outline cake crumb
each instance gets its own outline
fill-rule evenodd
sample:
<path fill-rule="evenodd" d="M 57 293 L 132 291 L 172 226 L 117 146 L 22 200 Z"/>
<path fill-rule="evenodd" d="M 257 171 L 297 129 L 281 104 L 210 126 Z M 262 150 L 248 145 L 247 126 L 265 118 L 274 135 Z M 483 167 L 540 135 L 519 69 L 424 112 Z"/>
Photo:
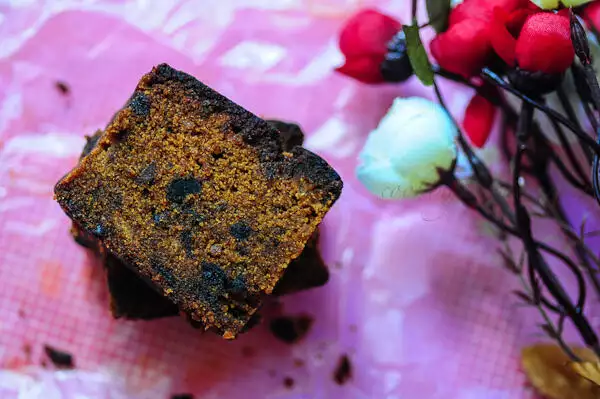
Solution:
<path fill-rule="evenodd" d="M 352 378 L 352 366 L 350 360 L 348 356 L 344 354 L 339 358 L 338 365 L 334 373 L 334 381 L 339 385 L 343 385 L 347 382 Z"/>
<path fill-rule="evenodd" d="M 73 357 L 70 353 L 56 349 L 48 345 L 44 345 L 44 351 L 48 357 L 57 368 L 64 369 L 72 369 L 75 367 L 74 364 Z"/>
<path fill-rule="evenodd" d="M 55 84 L 56 89 L 63 95 L 65 95 L 65 96 L 70 94 L 70 88 L 68 84 L 66 82 L 62 81 L 56 81 Z"/>
<path fill-rule="evenodd" d="M 300 341 L 309 331 L 314 321 L 312 317 L 307 315 L 300 315 L 298 316 L 283 316 L 273 319 L 270 324 L 270 329 L 275 337 L 284 342 L 291 344 Z"/>
<path fill-rule="evenodd" d="M 294 379 L 290 377 L 285 377 L 283 382 L 285 387 L 288 389 L 292 389 L 295 383 Z"/>

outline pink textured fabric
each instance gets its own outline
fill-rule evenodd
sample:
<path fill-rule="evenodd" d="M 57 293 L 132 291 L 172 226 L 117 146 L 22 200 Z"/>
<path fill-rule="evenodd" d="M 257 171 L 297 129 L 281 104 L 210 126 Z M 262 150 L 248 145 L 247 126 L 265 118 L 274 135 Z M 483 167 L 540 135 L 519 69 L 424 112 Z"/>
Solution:
<path fill-rule="evenodd" d="M 537 340 L 538 313 L 519 307 L 509 292 L 518 285 L 516 279 L 504 270 L 487 225 L 442 190 L 415 200 L 379 202 L 361 188 L 354 176 L 356 157 L 365 139 L 396 96 L 430 95 L 415 79 L 396 87 L 367 87 L 332 72 L 343 60 L 337 49 L 336 36 L 345 19 L 364 6 L 377 6 L 406 22 L 409 2 L 336 0 L 59 1 L 0 2 L 0 368 L 0 397 L 11 398 L 26 389 L 47 388 L 48 398 L 92 397 L 165 398 L 172 393 L 192 392 L 201 398 L 304 398 L 391 399 L 408 398 L 505 399 L 533 397 L 518 366 L 518 353 L 523 344 Z M 324 223 L 321 246 L 332 275 L 328 286 L 283 299 L 284 314 L 307 313 L 315 317 L 314 327 L 303 341 L 291 347 L 277 341 L 263 324 L 233 343 L 196 331 L 177 318 L 148 322 L 115 321 L 110 317 L 102 271 L 95 262 L 68 234 L 69 221 L 52 198 L 53 184 L 76 163 L 86 135 L 104 126 L 116 110 L 124 104 L 140 76 L 162 61 L 186 71 L 259 115 L 299 122 L 308 133 L 307 146 L 327 159 L 344 176 L 345 192 Z M 78 371 L 54 373 L 26 367 L 39 366 L 45 343 L 74 353 Z M 343 353 L 349 355 L 353 377 L 341 387 L 332 380 L 336 364 Z M 443 85 L 453 111 L 460 115 L 472 93 Z M 67 95 L 56 88 L 57 80 L 69 86 Z M 562 245 L 556 232 L 545 237 Z M 284 386 L 286 376 L 295 380 L 292 388 Z"/>

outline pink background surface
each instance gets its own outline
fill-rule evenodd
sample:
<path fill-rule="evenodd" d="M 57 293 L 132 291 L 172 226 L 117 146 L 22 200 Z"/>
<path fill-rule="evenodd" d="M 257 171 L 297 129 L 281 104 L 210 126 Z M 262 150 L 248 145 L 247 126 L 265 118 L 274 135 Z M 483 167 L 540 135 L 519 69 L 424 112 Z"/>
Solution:
<path fill-rule="evenodd" d="M 335 38 L 344 20 L 360 7 L 375 5 L 406 21 L 408 1 L 313 0 L 73 1 L 16 0 L 0 2 L 0 365 L 0 398 L 16 397 L 16 392 L 44 387 L 44 397 L 137 398 L 165 398 L 176 392 L 191 392 L 202 398 L 339 398 L 358 399 L 441 398 L 476 399 L 532 398 L 519 369 L 518 352 L 525 343 L 538 340 L 537 313 L 519 306 L 509 290 L 517 287 L 517 280 L 504 270 L 487 226 L 443 190 L 412 201 L 386 202 L 376 200 L 360 187 L 353 173 L 359 149 L 395 96 L 428 95 L 414 79 L 398 87 L 366 87 L 331 72 L 341 61 Z M 343 195 L 324 223 L 321 246 L 332 275 L 328 286 L 283 299 L 284 314 L 307 313 L 315 317 L 315 325 L 303 342 L 290 346 L 277 341 L 263 325 L 231 343 L 193 329 L 177 318 L 148 322 L 114 321 L 107 307 L 107 294 L 100 266 L 68 235 L 69 221 L 52 198 L 53 184 L 76 163 L 86 135 L 105 125 L 115 111 L 124 104 L 141 75 L 162 61 L 193 75 L 259 115 L 299 122 L 308 134 L 306 146 L 324 156 L 341 174 L 345 183 Z M 33 368 L 41 363 L 43 343 L 73 352 L 78 372 L 50 373 Z M 341 387 L 331 378 L 340 355 L 347 353 L 353 366 L 353 378 Z M 463 110 L 470 94 L 445 85 L 453 111 Z M 54 87 L 57 80 L 67 83 L 72 91 L 65 96 Z M 294 378 L 294 388 L 284 388 L 284 377 Z M 550 231 L 545 238 L 562 245 Z"/>

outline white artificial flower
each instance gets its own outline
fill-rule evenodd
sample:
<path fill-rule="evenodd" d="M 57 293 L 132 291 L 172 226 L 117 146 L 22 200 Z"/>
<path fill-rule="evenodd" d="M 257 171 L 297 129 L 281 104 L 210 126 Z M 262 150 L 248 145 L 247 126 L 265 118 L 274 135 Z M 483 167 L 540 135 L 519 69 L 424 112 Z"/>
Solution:
<path fill-rule="evenodd" d="M 591 129 L 586 113 L 576 89 L 574 80 L 570 71 L 566 71 L 562 85 L 563 91 L 566 95 L 576 115 L 577 119 L 584 128 Z M 549 140 L 555 144 L 561 144 L 550 118 L 544 112 L 536 111 L 534 118 L 539 126 L 541 131 Z M 587 36 L 594 69 L 596 72 L 600 71 L 600 46 L 594 35 L 587 31 Z M 556 92 L 552 92 L 544 96 L 547 106 L 552 109 L 567 117 L 567 114 Z M 509 105 L 518 112 L 521 108 L 522 102 L 519 98 L 509 93 L 506 93 L 506 98 Z M 566 139 L 570 142 L 576 142 L 578 137 L 565 130 Z M 575 63 L 580 64 L 577 58 Z"/>
<path fill-rule="evenodd" d="M 553 9 L 557 8 L 559 4 L 559 0 L 531 0 L 534 4 L 543 9 Z M 594 0 L 561 0 L 560 2 L 566 7 L 574 7 L 588 3 Z"/>
<path fill-rule="evenodd" d="M 376 129 L 371 132 L 359 156 L 359 164 L 356 170 L 357 177 L 370 192 L 383 199 L 395 199 L 411 197 L 421 194 L 439 183 L 440 171 L 449 171 L 454 167 L 457 155 L 455 140 L 457 133 L 455 125 L 443 107 L 426 99 L 418 97 L 397 98 Z"/>

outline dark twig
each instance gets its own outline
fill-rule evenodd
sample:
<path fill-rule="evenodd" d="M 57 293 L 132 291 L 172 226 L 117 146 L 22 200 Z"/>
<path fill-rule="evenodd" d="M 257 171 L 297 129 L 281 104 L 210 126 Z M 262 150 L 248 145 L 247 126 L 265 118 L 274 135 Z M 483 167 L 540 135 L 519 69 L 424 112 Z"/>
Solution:
<path fill-rule="evenodd" d="M 533 106 L 566 127 L 579 137 L 587 145 L 593 149 L 596 154 L 600 153 L 600 144 L 595 141 L 583 131 L 579 129 L 575 124 L 556 111 L 533 99 L 514 88 L 502 78 L 488 68 L 483 68 L 481 74 L 482 78 L 502 89 L 511 93 L 520 98 L 523 102 Z"/>
<path fill-rule="evenodd" d="M 556 92 L 560 102 L 563 108 L 567 114 L 568 118 L 572 121 L 577 125 L 579 129 L 583 130 L 571 103 L 563 87 L 559 87 Z M 592 153 L 582 140 L 578 138 L 579 143 L 581 149 L 589 163 L 591 163 L 593 157 Z"/>
<path fill-rule="evenodd" d="M 562 128 L 555 120 L 551 120 L 552 125 L 559 140 L 562 148 L 564 149 L 566 156 L 573 170 L 577 176 L 577 180 L 581 186 L 586 187 L 588 179 L 581 166 L 571 146 L 569 141 L 566 137 Z M 574 122 L 579 126 L 575 118 Z"/>
<path fill-rule="evenodd" d="M 594 70 L 592 66 L 592 60 L 586 33 L 583 27 L 571 10 L 570 18 L 571 37 L 576 54 L 583 67 L 583 73 L 591 95 L 592 102 L 597 110 L 600 110 L 600 87 Z M 592 184 L 596 200 L 600 205 L 600 163 L 599 154 L 595 152 L 592 167 Z M 600 144 L 600 129 L 596 129 L 596 142 Z"/>
<path fill-rule="evenodd" d="M 538 251 L 531 230 L 531 221 L 526 209 L 521 203 L 520 188 L 519 184 L 521 171 L 520 166 L 526 151 L 534 109 L 531 103 L 524 102 L 517 126 L 517 149 L 515 156 L 513 175 L 513 194 L 516 213 L 517 226 L 522 235 L 522 240 L 528 255 L 529 264 L 533 267 L 548 290 L 577 328 L 587 346 L 594 350 L 596 354 L 600 355 L 600 347 L 597 336 L 586 318 L 580 305 L 582 301 L 575 306 L 557 278 Z M 580 295 L 585 299 L 585 293 L 580 291 Z M 585 284 L 579 288 L 585 291 Z"/>

